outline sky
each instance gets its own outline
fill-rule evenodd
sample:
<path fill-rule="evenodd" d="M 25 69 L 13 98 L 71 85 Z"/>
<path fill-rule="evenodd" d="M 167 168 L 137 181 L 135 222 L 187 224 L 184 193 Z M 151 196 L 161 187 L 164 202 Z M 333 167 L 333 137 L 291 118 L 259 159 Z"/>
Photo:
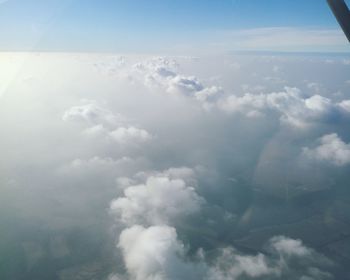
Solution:
<path fill-rule="evenodd" d="M 142 1 L 110 0 L 93 1 L 89 0 L 26 0 L 7 0 L 0 3 L 0 30 L 2 37 L 0 49 L 4 51 L 23 50 L 116 52 L 197 52 L 199 43 L 203 52 L 228 52 L 232 50 L 265 51 L 273 50 L 284 51 L 348 51 L 346 42 L 335 19 L 328 8 L 326 1 L 315 0 L 305 1 L 301 0 L 291 1 L 269 0 L 223 0 L 219 1 L 209 0 L 200 1 L 188 0 L 171 1 L 165 0 Z"/>
<path fill-rule="evenodd" d="M 237 1 L 147 0 L 0 0 L 0 280 L 67 280 L 88 279 L 111 280 L 323 280 L 350 279 L 350 94 L 350 66 L 349 45 L 324 0 L 243 0 Z"/>

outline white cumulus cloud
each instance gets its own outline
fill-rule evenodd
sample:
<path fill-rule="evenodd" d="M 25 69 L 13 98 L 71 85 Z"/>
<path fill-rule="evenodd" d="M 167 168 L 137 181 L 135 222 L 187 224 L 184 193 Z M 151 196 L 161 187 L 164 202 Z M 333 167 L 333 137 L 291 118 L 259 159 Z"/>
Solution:
<path fill-rule="evenodd" d="M 303 153 L 309 158 L 317 161 L 329 163 L 333 165 L 340 166 L 344 166 L 350 163 L 350 144 L 345 143 L 337 134 L 329 134 L 324 136 L 319 139 L 319 145 L 314 148 L 307 148 L 307 147 L 303 149 Z"/>
<path fill-rule="evenodd" d="M 124 191 L 124 197 L 118 198 L 111 203 L 111 210 L 119 216 L 123 222 L 130 225 L 139 223 L 151 225 L 170 224 L 175 220 L 199 211 L 203 200 L 196 192 L 194 187 L 188 184 L 182 179 L 172 179 L 165 175 L 152 176 L 148 177 L 145 183 L 129 186 Z"/>
<path fill-rule="evenodd" d="M 178 240 L 175 228 L 167 226 L 155 226 L 147 228 L 140 226 L 134 226 L 124 230 L 120 236 L 118 247 L 122 249 L 123 254 L 127 270 L 132 279 L 139 280 L 153 280 L 200 279 L 201 270 L 191 263 L 187 263 L 184 259 L 186 251 L 183 243 Z"/>
<path fill-rule="evenodd" d="M 89 103 L 78 106 L 74 106 L 64 112 L 62 119 L 67 122 L 81 122 L 87 125 L 87 128 L 83 131 L 85 135 L 101 137 L 112 140 L 120 144 L 136 144 L 145 142 L 152 139 L 152 135 L 146 130 L 127 123 L 126 118 L 118 114 L 114 114 L 109 110 L 98 105 L 96 101 L 90 101 Z"/>
<path fill-rule="evenodd" d="M 265 94 L 254 94 L 248 93 L 241 96 L 231 95 L 225 99 L 219 100 L 218 105 L 222 110 L 231 113 L 240 113 L 248 116 L 261 116 L 273 112 L 279 113 L 281 122 L 290 124 L 297 127 L 303 127 L 309 124 L 320 122 L 331 122 L 338 117 L 348 113 L 348 101 L 346 100 L 339 103 L 334 102 L 329 98 L 318 95 L 314 95 L 310 97 L 304 97 L 298 88 L 285 87 L 284 91 Z"/>
<path fill-rule="evenodd" d="M 151 139 L 152 137 L 150 133 L 143 129 L 140 129 L 133 126 L 129 126 L 131 127 L 120 127 L 114 130 L 109 133 L 110 137 L 117 142 L 122 144 L 126 144 L 132 142 L 145 142 Z"/>
<path fill-rule="evenodd" d="M 87 103 L 82 105 L 76 106 L 71 107 L 71 108 L 64 112 L 62 119 L 65 121 L 80 122 L 84 122 L 91 125 L 110 125 L 114 126 L 120 123 L 122 117 L 114 114 L 110 111 L 100 106 L 94 101 L 90 101 Z"/>
<path fill-rule="evenodd" d="M 290 256 L 304 256 L 311 255 L 311 250 L 303 245 L 301 240 L 298 240 L 287 238 L 283 236 L 278 236 L 273 238 L 270 241 L 271 247 L 275 249 L 278 252 L 285 255 Z"/>

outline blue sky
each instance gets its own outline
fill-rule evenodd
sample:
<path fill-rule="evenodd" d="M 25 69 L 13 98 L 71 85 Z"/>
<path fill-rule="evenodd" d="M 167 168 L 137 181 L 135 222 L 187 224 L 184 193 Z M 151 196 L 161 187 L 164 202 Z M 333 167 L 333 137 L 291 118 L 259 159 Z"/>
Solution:
<path fill-rule="evenodd" d="M 39 50 L 62 51 L 105 51 L 128 52 L 163 52 L 167 50 L 190 51 L 202 50 L 207 51 L 218 49 L 223 51 L 238 50 L 264 50 L 309 51 L 313 50 L 318 51 L 347 51 L 346 41 L 328 7 L 325 0 L 227 0 L 147 0 L 6 0 L 0 0 L 0 29 L 1 37 L 0 50 Z M 292 42 L 288 45 L 286 35 L 290 34 Z M 269 38 L 271 46 L 266 42 L 262 38 Z M 315 43 L 304 41 L 311 37 Z"/>

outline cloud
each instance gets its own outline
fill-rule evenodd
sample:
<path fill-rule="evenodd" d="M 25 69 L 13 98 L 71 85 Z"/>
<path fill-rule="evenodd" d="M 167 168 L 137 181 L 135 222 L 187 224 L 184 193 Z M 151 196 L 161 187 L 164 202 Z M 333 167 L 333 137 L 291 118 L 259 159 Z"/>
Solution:
<path fill-rule="evenodd" d="M 134 64 L 130 70 L 129 68 L 129 73 L 134 76 L 138 79 L 142 81 L 145 85 L 152 88 L 155 87 L 165 86 L 169 80 L 177 76 L 176 72 L 178 68 L 177 62 L 173 59 L 165 57 L 153 57 L 153 58 Z"/>
<path fill-rule="evenodd" d="M 277 236 L 270 239 L 267 244 L 267 248 L 269 254 L 258 253 L 257 255 L 245 255 L 230 247 L 222 249 L 220 254 L 215 261 L 213 266 L 210 266 L 208 272 L 209 276 L 208 279 L 213 280 L 248 279 L 333 279 L 332 275 L 325 271 L 330 265 L 327 259 L 315 252 L 309 248 L 304 246 L 300 240 L 296 240 L 283 236 Z"/>
<path fill-rule="evenodd" d="M 311 255 L 311 250 L 303 245 L 301 240 L 295 240 L 287 238 L 283 236 L 277 236 L 279 237 L 275 237 L 270 240 L 271 247 L 277 251 L 278 253 L 289 256 L 299 256 L 301 257 Z"/>
<path fill-rule="evenodd" d="M 135 66 L 144 77 L 146 86 L 159 87 L 168 93 L 186 97 L 198 101 L 203 108 L 208 111 L 218 109 L 228 113 L 239 113 L 251 118 L 258 118 L 276 113 L 280 115 L 281 123 L 289 124 L 295 127 L 304 127 L 310 124 L 332 122 L 339 118 L 348 117 L 350 112 L 347 104 L 348 100 L 344 100 L 338 103 L 331 100 L 330 98 L 317 94 L 310 96 L 304 95 L 299 88 L 293 87 L 284 87 L 284 91 L 268 93 L 257 93 L 259 94 L 246 93 L 242 95 L 226 94 L 223 88 L 219 86 L 206 86 L 195 76 L 188 76 L 178 73 L 177 63 L 167 58 L 154 58 L 154 59 L 140 63 Z M 314 89 L 319 83 L 308 83 L 308 87 Z M 271 77 L 271 79 L 276 79 L 282 82 L 287 82 L 278 77 Z M 259 92 L 266 87 L 258 86 Z M 272 67 L 275 74 L 278 66 Z"/>
<path fill-rule="evenodd" d="M 59 168 L 58 170 L 59 174 L 63 174 L 66 176 L 76 176 L 90 180 L 94 180 L 100 177 L 107 178 L 112 177 L 114 180 L 116 176 L 126 175 L 136 171 L 138 167 L 142 167 L 146 165 L 145 160 L 140 158 L 141 159 L 136 159 L 128 157 L 123 157 L 118 159 L 114 159 L 110 157 L 104 157 L 94 156 L 94 157 L 85 159 L 79 158 L 75 159 Z"/>
<path fill-rule="evenodd" d="M 155 87 L 159 87 L 169 94 L 183 96 L 195 99 L 201 102 L 207 106 L 209 106 L 209 101 L 211 102 L 224 91 L 222 88 L 217 86 L 206 86 L 195 76 L 188 76 L 184 75 L 178 71 L 178 65 L 175 60 L 163 57 L 158 57 L 134 65 L 133 68 L 138 70 L 136 71 L 142 75 L 144 84 L 152 88 Z"/>
<path fill-rule="evenodd" d="M 342 116 L 345 115 L 347 116 L 349 112 L 347 106 L 348 101 L 346 100 L 339 103 L 335 103 L 329 98 L 318 95 L 314 95 L 310 97 L 303 97 L 300 89 L 296 88 L 285 87 L 284 91 L 280 92 L 265 94 L 252 94 L 248 93 L 241 96 L 230 95 L 229 97 L 218 101 L 218 107 L 229 113 L 238 113 L 246 115 L 248 117 L 262 116 L 271 112 L 279 113 L 281 122 L 290 124 L 296 127 L 304 127 L 309 124 L 324 122 L 334 122 Z"/>
<path fill-rule="evenodd" d="M 181 179 L 182 180 L 187 184 L 192 186 L 196 186 L 197 185 L 196 174 L 195 170 L 191 168 L 185 167 L 180 167 L 176 168 L 170 168 L 156 175 L 161 176 L 165 175 L 167 177 L 171 180 Z"/>
<path fill-rule="evenodd" d="M 350 65 L 350 60 L 348 59 L 344 59 L 343 62 L 344 65 Z"/>
<path fill-rule="evenodd" d="M 83 131 L 85 135 L 103 138 L 111 140 L 123 145 L 130 144 L 137 144 L 146 142 L 152 139 L 152 135 L 144 129 L 139 128 L 132 125 L 128 124 L 126 118 L 119 114 L 115 114 L 108 110 L 98 105 L 96 101 L 89 101 L 88 103 L 80 106 L 74 106 L 64 112 L 62 119 L 66 122 L 76 122 L 85 124 L 88 127 Z"/>
<path fill-rule="evenodd" d="M 344 44 L 345 39 L 342 33 L 336 29 L 332 30 L 312 29 L 303 29 L 283 27 L 279 28 L 263 28 L 238 31 L 232 33 L 232 36 L 237 38 L 239 43 L 237 44 L 241 49 L 280 50 L 291 50 L 306 49 L 311 46 L 315 49 L 340 46 Z"/>
<path fill-rule="evenodd" d="M 111 131 L 109 134 L 112 139 L 121 144 L 126 144 L 132 142 L 132 143 L 139 142 L 144 142 L 148 141 L 152 139 L 152 137 L 149 132 L 143 129 L 136 128 L 136 127 L 131 126 L 129 127 L 120 127 L 115 130 Z"/>
<path fill-rule="evenodd" d="M 201 91 L 204 89 L 203 85 L 200 83 L 196 77 L 192 76 L 185 77 L 185 76 L 178 75 L 173 78 L 169 79 L 167 87 L 167 91 L 171 93 L 176 93 L 185 95 L 190 96 L 194 93 Z"/>
<path fill-rule="evenodd" d="M 86 104 L 78 106 L 74 106 L 64 112 L 62 119 L 67 122 L 80 122 L 85 123 L 89 125 L 98 125 L 115 126 L 121 123 L 122 119 L 121 115 L 115 115 L 110 111 L 106 109 L 99 106 L 96 101 L 89 101 Z"/>
<path fill-rule="evenodd" d="M 215 34 L 209 34 L 211 40 L 205 44 L 202 43 L 202 49 L 213 52 L 216 48 L 216 53 L 220 51 L 230 51 L 234 50 L 243 51 L 285 51 L 289 52 L 306 51 L 328 51 L 332 50 L 345 51 L 347 43 L 346 39 L 343 33 L 338 29 L 303 28 L 285 27 L 269 27 L 267 28 L 259 28 L 235 30 L 217 30 Z"/>
<path fill-rule="evenodd" d="M 340 192 L 337 188 L 347 180 L 347 173 L 323 168 L 317 162 L 346 166 L 350 162 L 343 156 L 348 154 L 348 122 L 350 114 L 350 102 L 335 92 L 345 91 L 343 80 L 349 79 L 341 59 L 334 57 L 334 63 L 326 65 L 324 57 L 246 56 L 205 57 L 194 60 L 186 58 L 149 58 L 129 55 L 120 61 L 109 55 L 81 55 L 41 54 L 22 69 L 18 80 L 30 73 L 36 78 L 30 83 L 13 83 L 2 99 L 0 114 L 2 133 L 1 153 L 5 164 L 1 166 L 1 217 L 12 221 L 9 232 L 26 231 L 34 234 L 4 236 L 4 245 L 19 246 L 25 241 L 33 242 L 43 253 L 42 259 L 24 277 L 46 274 L 50 259 L 58 255 L 63 266 L 52 267 L 52 274 L 76 278 L 88 271 L 88 277 L 98 279 L 113 273 L 112 279 L 190 280 L 275 279 L 331 279 L 329 271 L 346 269 L 342 262 L 347 253 L 340 233 L 347 233 L 349 229 L 345 222 L 348 206 L 345 187 Z M 47 236 L 59 236 L 69 253 L 53 252 L 46 244 Z M 26 263 L 17 269 L 17 262 L 11 260 L 25 259 L 20 250 L 8 250 L 11 261 L 5 272 L 16 266 L 16 273 L 26 271 Z M 329 268 L 326 260 L 306 243 L 335 259 L 337 266 Z M 336 135 L 332 141 L 314 142 L 321 135 L 327 135 L 335 131 Z M 48 71 L 57 60 L 62 67 L 60 75 Z M 288 232 L 293 238 L 273 236 Z M 318 93 L 315 84 L 323 86 Z M 113 245 L 117 237 L 118 249 Z M 38 225 L 41 230 L 32 232 Z"/>
<path fill-rule="evenodd" d="M 350 100 L 344 100 L 339 103 L 340 108 L 342 108 L 346 113 L 350 113 Z"/>
<path fill-rule="evenodd" d="M 319 145 L 314 148 L 309 148 L 305 147 L 303 150 L 303 154 L 307 157 L 315 161 L 328 163 L 332 165 L 339 166 L 344 166 L 350 164 L 350 144 L 345 143 L 337 134 L 329 134 L 324 136 L 319 139 Z"/>
<path fill-rule="evenodd" d="M 214 30 L 205 32 L 205 37 L 200 37 L 201 33 L 197 35 L 201 38 L 186 44 L 174 45 L 173 50 L 179 52 L 184 52 L 196 54 L 226 54 L 233 51 L 264 51 L 287 52 L 332 52 L 341 51 L 346 52 L 348 48 L 348 43 L 342 31 L 336 28 L 332 29 L 328 28 L 296 27 L 268 27 L 245 29 L 236 29 Z"/>
<path fill-rule="evenodd" d="M 245 255 L 230 247 L 219 250 L 217 257 L 207 263 L 204 251 L 199 251 L 195 258 L 190 259 L 186 256 L 187 250 L 185 245 L 179 239 L 175 228 L 167 226 L 154 226 L 147 228 L 136 225 L 124 230 L 120 235 L 118 246 L 122 251 L 128 273 L 131 279 L 141 280 L 169 280 L 184 279 L 193 280 L 197 279 L 210 280 L 255 279 L 316 279 L 321 280 L 332 279 L 331 275 L 323 270 L 326 266 L 321 256 L 304 246 L 301 242 L 281 236 L 272 238 L 269 242 L 270 249 L 276 250 L 271 254 L 267 255 L 260 253 L 256 255 Z"/>
<path fill-rule="evenodd" d="M 182 279 L 229 280 L 234 279 L 320 279 L 332 279 L 332 275 L 325 270 L 330 264 L 328 260 L 303 244 L 302 241 L 281 236 L 275 236 L 268 241 L 266 248 L 268 254 L 260 253 L 253 255 L 243 254 L 230 246 L 221 249 L 217 248 L 211 257 L 207 256 L 203 249 L 199 249 L 196 254 L 189 258 L 188 253 L 189 248 L 180 240 L 175 227 L 177 218 L 198 212 L 203 201 L 194 191 L 192 187 L 186 188 L 185 182 L 178 178 L 183 178 L 192 182 L 193 170 L 186 168 L 172 168 L 163 172 L 146 176 L 147 180 L 144 184 L 133 185 L 137 179 L 145 176 L 146 174 L 139 174 L 132 180 L 123 181 L 124 191 L 124 197 L 118 198 L 111 203 L 111 211 L 130 227 L 124 229 L 119 236 L 118 248 L 122 250 L 123 258 L 129 275 L 131 279 L 163 280 Z"/>
<path fill-rule="evenodd" d="M 175 59 L 169 57 L 159 56 L 158 57 L 154 57 L 137 63 L 133 65 L 133 69 L 134 69 L 139 72 L 145 73 L 153 72 L 157 72 L 162 76 L 172 76 L 173 70 L 174 72 L 178 68 L 178 64 Z"/>
<path fill-rule="evenodd" d="M 124 68 L 126 65 L 127 61 L 126 57 L 122 56 L 115 56 L 111 57 L 106 58 L 108 59 L 103 59 L 102 56 L 98 62 L 96 62 L 92 63 L 96 70 L 107 75 L 112 76 L 118 75 L 118 73 L 122 71 L 119 71 Z"/>
<path fill-rule="evenodd" d="M 209 271 L 209 280 L 221 280 L 238 279 L 243 276 L 249 277 L 250 279 L 254 279 L 259 278 L 265 276 L 277 276 L 281 274 L 279 268 L 270 267 L 268 258 L 266 258 L 263 254 L 259 254 L 255 256 L 245 256 L 240 254 L 232 248 L 226 248 L 222 250 L 221 254 L 216 261 L 215 266 L 211 267 Z"/>
<path fill-rule="evenodd" d="M 175 171 L 173 169 L 163 174 L 149 176 L 144 183 L 136 185 L 128 186 L 124 191 L 124 197 L 120 197 L 113 201 L 110 206 L 112 213 L 116 214 L 123 222 L 129 225 L 138 224 L 154 225 L 171 224 L 180 219 L 199 211 L 203 200 L 196 192 L 194 186 L 188 185 L 184 179 L 174 178 L 168 175 Z M 178 175 L 183 172 L 183 170 L 178 170 Z"/>
<path fill-rule="evenodd" d="M 176 230 L 168 226 L 155 226 L 147 228 L 140 226 L 134 226 L 124 230 L 120 236 L 118 247 L 122 249 L 127 270 L 132 279 L 139 280 L 148 280 L 193 279 L 203 279 L 201 276 L 201 270 L 194 265 L 185 261 L 185 254 L 186 252 L 184 244 L 178 240 Z"/>

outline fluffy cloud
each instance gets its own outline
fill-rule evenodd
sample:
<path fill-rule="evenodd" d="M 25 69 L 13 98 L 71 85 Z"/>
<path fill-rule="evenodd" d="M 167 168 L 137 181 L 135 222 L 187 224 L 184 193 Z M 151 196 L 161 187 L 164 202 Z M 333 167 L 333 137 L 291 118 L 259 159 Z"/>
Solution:
<path fill-rule="evenodd" d="M 215 262 L 215 265 L 209 268 L 209 279 L 214 280 L 247 279 L 333 279 L 332 275 L 324 271 L 330 264 L 327 259 L 302 244 L 301 240 L 296 240 L 281 236 L 277 236 L 270 239 L 267 245 L 267 250 L 271 253 L 267 254 L 258 253 L 257 255 L 243 255 L 231 247 L 223 249 L 221 253 Z"/>
<path fill-rule="evenodd" d="M 304 148 L 303 151 L 304 155 L 311 159 L 322 162 L 330 163 L 330 164 L 338 166 L 344 166 L 350 163 L 350 144 L 345 143 L 337 134 L 329 134 L 324 136 L 319 139 L 319 146 L 312 148 Z"/>
<path fill-rule="evenodd" d="M 158 174 L 160 175 L 151 176 L 147 178 L 145 183 L 129 186 L 124 191 L 124 196 L 114 200 L 111 204 L 111 211 L 116 214 L 125 223 L 130 225 L 137 224 L 155 225 L 164 224 L 170 224 L 178 219 L 194 213 L 198 212 L 203 200 L 196 192 L 194 187 L 187 184 L 185 180 L 178 178 L 174 179 L 166 174 Z"/>
<path fill-rule="evenodd" d="M 339 103 L 335 103 L 328 98 L 318 95 L 314 95 L 310 97 L 304 97 L 298 88 L 285 87 L 284 91 L 280 92 L 265 94 L 252 94 L 248 93 L 242 96 L 238 96 L 232 95 L 225 99 L 219 101 L 218 106 L 223 110 L 230 113 L 240 113 L 250 117 L 261 116 L 269 112 L 277 112 L 280 116 L 281 121 L 297 127 L 303 127 L 308 124 L 320 122 L 333 122 L 342 115 L 347 115 L 349 112 L 347 106 L 349 100 L 345 100 Z"/>
<path fill-rule="evenodd" d="M 64 121 L 77 122 L 84 122 L 90 125 L 99 125 L 116 126 L 121 122 L 122 118 L 121 116 L 113 114 L 112 112 L 100 106 L 94 101 L 89 101 L 86 104 L 78 106 L 74 106 L 69 109 L 64 113 L 62 118 Z"/>
<path fill-rule="evenodd" d="M 119 143 L 124 144 L 132 142 L 145 142 L 151 139 L 152 137 L 149 132 L 143 129 L 136 128 L 136 127 L 131 126 L 129 127 L 120 127 L 115 130 L 111 131 L 109 134 L 111 138 Z"/>
<path fill-rule="evenodd" d="M 283 237 L 284 236 L 279 236 L 271 239 L 270 244 L 271 242 L 271 247 L 275 249 L 278 252 L 284 255 L 291 256 L 300 256 L 300 257 L 304 256 L 311 255 L 311 250 L 303 245 L 301 240 L 295 240 Z"/>
<path fill-rule="evenodd" d="M 349 116 L 350 110 L 348 104 L 350 100 L 344 100 L 340 102 L 334 102 L 330 98 L 319 95 L 306 96 L 299 88 L 293 87 L 285 87 L 283 91 L 268 93 L 260 93 L 254 94 L 250 93 L 246 93 L 240 96 L 232 94 L 226 95 L 224 89 L 219 86 L 206 86 L 195 76 L 188 76 L 178 73 L 176 62 L 165 58 L 158 58 L 134 65 L 134 68 L 138 69 L 145 79 L 144 83 L 149 86 L 161 87 L 165 92 L 187 97 L 197 101 L 204 109 L 209 110 L 216 108 L 228 113 L 239 113 L 252 118 L 260 117 L 277 113 L 280 117 L 281 123 L 286 123 L 295 127 L 304 127 L 312 123 L 333 122 L 340 118 Z M 317 83 L 312 83 L 307 86 L 314 88 Z M 273 79 L 281 79 L 278 77 L 273 77 Z M 265 87 L 259 86 L 260 90 Z M 272 68 L 276 70 L 277 65 Z"/>
<path fill-rule="evenodd" d="M 143 129 L 127 124 L 126 118 L 118 114 L 115 114 L 108 110 L 98 105 L 96 101 L 90 101 L 89 103 L 79 106 L 75 106 L 64 112 L 62 119 L 67 122 L 81 122 L 89 126 L 82 132 L 89 136 L 97 136 L 112 140 L 120 144 L 136 144 L 146 142 L 151 140 L 152 136 L 149 132 Z"/>
<path fill-rule="evenodd" d="M 173 168 L 160 173 L 156 172 L 150 175 L 139 173 L 134 180 L 122 180 L 124 191 L 124 196 L 115 200 L 111 203 L 111 211 L 122 219 L 124 223 L 130 226 L 122 231 L 119 237 L 118 247 L 122 250 L 124 260 L 130 279 L 164 280 L 187 279 L 223 280 L 240 279 L 294 279 L 333 279 L 330 273 L 323 271 L 329 264 L 325 258 L 314 251 L 303 245 L 302 241 L 288 238 L 283 236 L 272 237 L 267 244 L 268 254 L 259 253 L 255 255 L 249 255 L 243 254 L 231 247 L 227 247 L 216 251 L 216 257 L 208 257 L 201 248 L 195 257 L 189 258 L 187 254 L 189 248 L 179 239 L 176 229 L 169 224 L 175 224 L 177 219 L 199 211 L 203 199 L 197 195 L 192 187 L 187 187 L 185 181 L 192 182 L 194 173 L 190 168 Z M 133 185 L 137 179 L 147 176 L 144 184 Z"/>
<path fill-rule="evenodd" d="M 238 279 L 243 276 L 249 277 L 250 279 L 261 278 L 259 277 L 269 276 L 271 277 L 280 275 L 280 269 L 277 267 L 270 267 L 269 261 L 267 257 L 262 254 L 259 254 L 255 256 L 245 256 L 240 254 L 232 248 L 227 248 L 222 250 L 221 254 L 216 261 L 215 265 L 209 271 L 209 280 L 221 280 Z"/>
<path fill-rule="evenodd" d="M 345 100 L 341 102 L 340 101 L 339 105 L 345 112 L 349 113 L 350 111 L 350 100 Z"/>
<path fill-rule="evenodd" d="M 216 101 L 219 95 L 220 97 L 223 93 L 223 89 L 221 87 L 213 86 L 212 87 L 208 87 L 201 89 L 203 90 L 197 91 L 195 93 L 195 98 L 199 101 L 203 103 L 212 103 Z"/>
<path fill-rule="evenodd" d="M 190 96 L 192 94 L 203 90 L 204 89 L 203 85 L 199 82 L 197 78 L 193 76 L 186 77 L 184 76 L 178 75 L 168 80 L 167 91 L 171 93 L 176 93 Z"/>
<path fill-rule="evenodd" d="M 171 180 L 181 179 L 182 180 L 187 184 L 192 186 L 196 186 L 197 184 L 196 177 L 196 173 L 194 169 L 186 167 L 180 167 L 178 168 L 170 168 L 160 173 L 156 173 L 158 177 L 159 176 L 165 176 L 169 178 Z"/>
<path fill-rule="evenodd" d="M 144 62 L 135 64 L 133 68 L 137 70 L 143 78 L 146 86 L 155 87 L 161 87 L 166 93 L 189 97 L 202 102 L 206 106 L 210 106 L 209 101 L 211 102 L 224 91 L 222 88 L 217 86 L 206 86 L 195 76 L 187 76 L 178 72 L 178 65 L 175 60 L 162 57 L 158 57 Z"/>
<path fill-rule="evenodd" d="M 144 72 L 149 73 L 150 71 L 153 72 L 158 72 L 160 75 L 165 76 L 169 76 L 168 74 L 173 72 L 174 71 L 178 68 L 178 64 L 175 59 L 167 57 L 163 57 L 159 56 L 161 57 L 154 57 L 141 62 L 139 62 L 133 65 L 133 67 L 136 71 L 144 73 Z M 172 75 L 171 73 L 170 76 Z"/>
<path fill-rule="evenodd" d="M 217 257 L 208 262 L 202 250 L 190 261 L 186 255 L 186 247 L 179 239 L 175 228 L 167 226 L 154 226 L 147 228 L 136 225 L 123 231 L 120 236 L 118 246 L 122 250 L 125 263 L 128 273 L 131 279 L 141 280 L 171 280 L 184 279 L 193 280 L 197 279 L 214 280 L 251 279 L 316 279 L 321 280 L 332 279 L 331 275 L 323 270 L 326 266 L 322 261 L 322 257 L 303 245 L 300 241 L 291 239 L 281 236 L 272 238 L 269 242 L 269 248 L 273 250 L 271 254 L 267 255 L 260 253 L 256 255 L 245 255 L 240 253 L 232 247 L 221 249 Z"/>
<path fill-rule="evenodd" d="M 155 87 L 165 87 L 169 80 L 170 80 L 177 76 L 176 72 L 178 66 L 175 60 L 170 58 L 162 57 L 154 57 L 154 58 L 146 60 L 142 62 L 139 62 L 133 65 L 129 72 L 134 76 L 139 79 L 147 86 L 152 88 Z"/>
<path fill-rule="evenodd" d="M 139 280 L 153 280 L 198 279 L 203 279 L 201 276 L 201 270 L 194 265 L 185 261 L 185 255 L 186 251 L 183 243 L 178 240 L 176 230 L 168 226 L 154 226 L 149 228 L 145 228 L 141 226 L 134 226 L 124 230 L 120 236 L 118 247 L 122 249 L 126 267 L 132 279 Z"/>

